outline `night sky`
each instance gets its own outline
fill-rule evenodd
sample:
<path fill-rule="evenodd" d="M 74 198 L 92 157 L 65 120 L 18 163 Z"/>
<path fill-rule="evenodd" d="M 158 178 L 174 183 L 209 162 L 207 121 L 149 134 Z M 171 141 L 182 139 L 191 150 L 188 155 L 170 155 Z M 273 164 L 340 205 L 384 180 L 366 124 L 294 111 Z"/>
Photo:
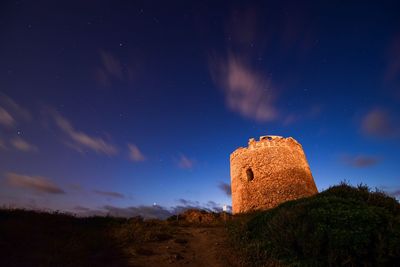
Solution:
<path fill-rule="evenodd" d="M 0 9 L 0 206 L 58 210 L 82 214 L 167 214 L 185 207 L 198 206 L 216 210 L 231 202 L 229 191 L 229 156 L 238 146 L 246 146 L 249 138 L 268 134 L 294 137 L 302 144 L 319 191 L 345 180 L 355 185 L 361 182 L 400 198 L 400 1 L 394 1 L 219 1 L 1 1 Z"/>

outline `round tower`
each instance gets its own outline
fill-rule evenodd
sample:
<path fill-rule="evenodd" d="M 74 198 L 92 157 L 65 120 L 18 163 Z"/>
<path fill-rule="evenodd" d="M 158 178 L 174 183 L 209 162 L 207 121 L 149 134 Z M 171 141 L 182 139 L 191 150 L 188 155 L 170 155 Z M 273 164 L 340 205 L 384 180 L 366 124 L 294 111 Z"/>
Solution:
<path fill-rule="evenodd" d="M 301 145 L 293 138 L 285 138 L 278 136 L 268 135 L 260 137 L 259 142 L 252 138 L 249 141 L 247 148 L 237 148 L 230 156 L 230 163 L 232 198 L 232 206 L 233 214 L 256 210 L 273 208 L 283 202 L 309 196 L 318 193 L 317 188 L 314 181 L 307 161 Z"/>

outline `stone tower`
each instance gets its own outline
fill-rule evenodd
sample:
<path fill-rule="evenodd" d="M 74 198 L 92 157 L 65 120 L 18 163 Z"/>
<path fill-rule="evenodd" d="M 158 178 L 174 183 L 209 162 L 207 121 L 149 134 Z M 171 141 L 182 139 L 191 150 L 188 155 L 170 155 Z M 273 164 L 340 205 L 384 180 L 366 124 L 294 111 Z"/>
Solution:
<path fill-rule="evenodd" d="M 293 138 L 285 138 L 278 136 L 267 135 L 260 137 L 259 142 L 252 138 L 249 141 L 247 148 L 240 147 L 233 152 L 230 156 L 232 199 L 232 208 L 234 214 L 256 210 L 273 208 L 283 202 L 309 196 L 318 193 L 317 188 L 314 181 L 307 161 L 301 145 Z"/>

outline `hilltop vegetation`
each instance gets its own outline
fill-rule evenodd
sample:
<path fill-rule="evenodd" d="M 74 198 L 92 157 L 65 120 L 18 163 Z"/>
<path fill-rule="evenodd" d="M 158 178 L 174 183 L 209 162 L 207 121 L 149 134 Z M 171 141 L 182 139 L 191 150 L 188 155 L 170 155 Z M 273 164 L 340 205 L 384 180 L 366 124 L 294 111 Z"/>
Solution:
<path fill-rule="evenodd" d="M 231 224 L 230 231 L 233 243 L 243 256 L 243 264 L 249 266 L 397 266 L 400 259 L 400 204 L 393 198 L 388 196 L 381 192 L 373 192 L 365 186 L 352 187 L 346 184 L 342 183 L 314 196 L 293 201 L 287 202 L 271 210 L 241 216 Z"/>

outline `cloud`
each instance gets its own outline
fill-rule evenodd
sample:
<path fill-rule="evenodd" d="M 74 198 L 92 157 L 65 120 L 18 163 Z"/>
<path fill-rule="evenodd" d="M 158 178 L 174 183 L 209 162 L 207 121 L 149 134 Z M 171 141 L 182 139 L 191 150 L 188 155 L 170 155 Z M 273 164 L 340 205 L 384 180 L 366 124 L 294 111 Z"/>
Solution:
<path fill-rule="evenodd" d="M 136 145 L 129 143 L 128 146 L 129 152 L 129 156 L 130 160 L 134 161 L 135 162 L 145 161 L 146 159 L 142 152 L 139 149 Z"/>
<path fill-rule="evenodd" d="M 15 137 L 17 138 L 13 138 L 10 142 L 16 149 L 25 152 L 33 152 L 38 150 L 37 147 L 31 144 L 25 140 L 19 137 Z"/>
<path fill-rule="evenodd" d="M 125 207 L 118 207 L 110 205 L 106 205 L 96 210 L 78 206 L 74 208 L 79 212 L 81 216 L 92 216 L 96 215 L 103 216 L 107 215 L 119 217 L 133 217 L 140 216 L 146 219 L 165 219 L 173 215 L 180 214 L 190 209 L 200 209 L 205 210 L 211 212 L 218 212 L 222 211 L 222 205 L 219 204 L 213 201 L 208 201 L 205 205 L 201 205 L 198 201 L 194 201 L 182 199 L 177 200 L 181 205 L 174 206 L 169 208 L 157 205 L 145 205 Z M 232 210 L 230 206 L 227 206 L 228 210 Z"/>
<path fill-rule="evenodd" d="M 380 137 L 392 137 L 396 135 L 398 131 L 388 112 L 384 110 L 379 108 L 375 108 L 367 113 L 362 120 L 362 129 L 364 133 L 371 136 Z"/>
<path fill-rule="evenodd" d="M 193 168 L 194 164 L 194 160 L 190 159 L 186 156 L 182 154 L 179 159 L 178 162 L 178 166 L 183 169 L 189 169 Z"/>
<path fill-rule="evenodd" d="M 63 194 L 66 192 L 65 191 L 46 178 L 38 176 L 32 176 L 24 175 L 13 173 L 7 173 L 5 177 L 9 185 L 20 188 L 24 188 L 32 190 L 39 193 L 59 194 Z"/>
<path fill-rule="evenodd" d="M 225 96 L 225 101 L 228 108 L 229 109 L 239 114 L 245 118 L 261 122 L 271 121 L 277 118 L 278 113 L 274 105 L 274 101 L 276 96 L 275 91 L 272 87 L 271 81 L 265 77 L 262 73 L 252 69 L 250 65 L 246 63 L 246 60 L 237 56 L 230 54 L 226 60 L 221 59 L 211 64 L 211 74 L 216 85 L 222 88 Z"/>
<path fill-rule="evenodd" d="M 222 212 L 223 210 L 223 209 L 222 205 L 215 203 L 217 202 L 212 201 L 208 201 L 206 205 L 207 208 L 213 212 Z"/>
<path fill-rule="evenodd" d="M 227 183 L 223 182 L 220 182 L 218 186 L 219 188 L 220 189 L 228 196 L 230 197 L 231 195 L 231 185 Z"/>
<path fill-rule="evenodd" d="M 180 198 L 180 199 L 177 200 L 179 203 L 185 206 L 198 207 L 200 207 L 200 203 L 197 201 L 193 201 Z"/>
<path fill-rule="evenodd" d="M 378 157 L 371 156 L 365 155 L 361 155 L 355 156 L 346 155 L 342 156 L 342 161 L 346 164 L 356 168 L 363 168 L 373 166 L 379 163 L 382 160 Z"/>
<path fill-rule="evenodd" d="M 400 186 L 387 186 L 383 185 L 383 186 L 378 187 L 387 194 L 395 198 L 400 199 Z"/>
<path fill-rule="evenodd" d="M 310 16 L 309 11 L 306 7 L 296 6 L 285 8 L 285 16 L 276 17 L 260 14 L 257 5 L 250 5 L 246 7 L 233 8 L 230 16 L 224 24 L 225 34 L 224 43 L 219 45 L 224 48 L 212 51 L 209 63 L 209 67 L 212 79 L 217 87 L 221 88 L 224 94 L 225 104 L 229 110 L 238 114 L 244 118 L 262 123 L 277 120 L 289 124 L 300 119 L 297 115 L 285 114 L 283 109 L 278 107 L 278 97 L 284 94 L 294 95 L 287 90 L 291 88 L 295 89 L 300 81 L 304 70 L 298 67 L 303 65 L 312 49 L 317 43 L 314 29 L 310 25 Z M 290 66 L 286 68 L 285 74 L 273 75 L 273 67 L 279 69 L 283 66 L 281 62 L 290 62 Z"/>
<path fill-rule="evenodd" d="M 86 212 L 91 211 L 91 209 L 86 207 L 81 206 L 77 205 L 79 206 L 76 206 L 72 209 L 79 212 Z"/>
<path fill-rule="evenodd" d="M 184 199 L 180 198 L 182 199 L 178 199 L 177 201 L 179 204 L 175 206 L 170 208 L 171 214 L 172 215 L 179 214 L 184 212 L 190 209 L 208 209 L 203 206 L 205 205 L 201 205 L 199 201 L 195 201 Z"/>
<path fill-rule="evenodd" d="M 129 66 L 121 64 L 120 60 L 111 53 L 100 49 L 99 54 L 100 54 L 101 66 L 96 70 L 95 74 L 95 78 L 98 83 L 103 86 L 109 86 L 114 81 L 122 81 L 131 80 L 133 75 L 132 76 L 133 70 Z"/>
<path fill-rule="evenodd" d="M 101 58 L 103 65 L 104 68 L 107 73 L 112 76 L 119 79 L 122 79 L 123 75 L 123 71 L 121 63 L 110 53 L 103 50 L 101 50 L 100 53 Z"/>
<path fill-rule="evenodd" d="M 14 115 L 14 117 L 28 121 L 32 119 L 32 116 L 29 111 L 18 104 L 12 99 L 6 95 L 1 93 L 0 94 L 0 105 L 3 105 L 1 106 L 6 107 L 9 112 Z"/>
<path fill-rule="evenodd" d="M 170 210 L 164 207 L 158 205 L 146 206 L 147 205 L 124 207 L 118 207 L 110 205 L 106 205 L 98 209 L 92 209 L 84 207 L 77 206 L 73 209 L 78 212 L 80 216 L 107 216 L 123 217 L 128 218 L 140 216 L 146 219 L 165 219 L 175 214 Z"/>
<path fill-rule="evenodd" d="M 390 195 L 397 198 L 398 197 L 400 197 L 400 189 L 395 191 L 394 191 L 390 193 Z"/>
<path fill-rule="evenodd" d="M 14 119 L 8 111 L 1 107 L 0 108 L 0 124 L 4 126 L 9 127 L 13 126 L 15 124 L 15 120 Z"/>
<path fill-rule="evenodd" d="M 71 147 L 72 147 L 81 152 L 87 149 L 92 150 L 99 154 L 114 155 L 118 153 L 117 148 L 113 145 L 98 137 L 91 136 L 87 134 L 80 131 L 75 130 L 69 121 L 56 112 L 53 112 L 53 116 L 56 123 L 59 128 L 70 138 L 72 142 Z"/>
<path fill-rule="evenodd" d="M 106 214 L 108 214 L 112 216 L 123 217 L 133 217 L 140 216 L 147 219 L 165 219 L 169 217 L 174 214 L 171 211 L 164 207 L 156 205 L 148 206 L 143 206 L 131 207 L 121 208 L 113 206 L 107 205 L 102 208 L 108 213 Z"/>
<path fill-rule="evenodd" d="M 222 212 L 223 210 L 223 205 L 222 205 L 211 200 L 204 204 L 199 203 L 201 202 L 183 199 L 182 198 L 177 200 L 177 201 L 180 205 L 171 208 L 171 213 L 174 214 L 179 214 L 186 211 L 187 210 L 192 209 L 196 209 L 205 210 L 211 212 Z"/>
<path fill-rule="evenodd" d="M 99 195 L 106 196 L 106 197 L 119 198 L 124 198 L 126 197 L 122 194 L 117 192 L 109 191 L 93 190 L 93 192 Z"/>

